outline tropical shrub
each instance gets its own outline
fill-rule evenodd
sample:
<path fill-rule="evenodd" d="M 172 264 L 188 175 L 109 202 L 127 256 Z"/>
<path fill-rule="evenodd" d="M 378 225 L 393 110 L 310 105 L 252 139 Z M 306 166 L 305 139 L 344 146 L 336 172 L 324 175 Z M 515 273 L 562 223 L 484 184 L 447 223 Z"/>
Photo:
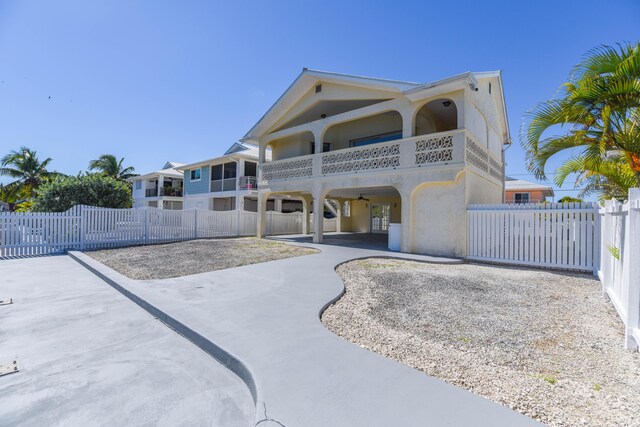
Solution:
<path fill-rule="evenodd" d="M 76 205 L 85 205 L 112 208 L 130 208 L 132 202 L 131 187 L 126 183 L 102 174 L 89 174 L 73 177 L 64 177 L 45 184 L 38 190 L 33 210 L 40 211 L 63 212 Z"/>

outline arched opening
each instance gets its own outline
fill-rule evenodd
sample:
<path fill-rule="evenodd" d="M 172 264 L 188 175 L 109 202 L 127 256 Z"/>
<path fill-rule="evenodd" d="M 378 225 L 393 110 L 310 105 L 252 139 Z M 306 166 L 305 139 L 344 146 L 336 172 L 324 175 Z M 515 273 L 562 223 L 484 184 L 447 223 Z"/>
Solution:
<path fill-rule="evenodd" d="M 389 111 L 383 113 L 333 125 L 326 130 L 323 140 L 323 151 L 331 151 L 366 145 L 394 140 L 402 138 L 402 116 L 396 111 Z"/>
<path fill-rule="evenodd" d="M 457 129 L 457 108 L 455 103 L 449 99 L 441 98 L 429 102 L 420 108 L 417 113 L 415 119 L 415 136 L 448 131 Z"/>
<path fill-rule="evenodd" d="M 314 134 L 310 131 L 306 131 L 301 133 L 296 134 L 273 140 L 268 145 L 271 149 L 271 160 L 275 161 L 312 154 L 314 149 Z"/>

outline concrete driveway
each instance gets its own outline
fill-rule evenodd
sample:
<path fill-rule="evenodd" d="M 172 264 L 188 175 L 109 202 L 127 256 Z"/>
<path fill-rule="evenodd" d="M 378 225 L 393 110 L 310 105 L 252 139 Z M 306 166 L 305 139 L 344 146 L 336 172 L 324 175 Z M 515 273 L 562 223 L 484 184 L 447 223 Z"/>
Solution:
<path fill-rule="evenodd" d="M 239 378 L 191 343 L 168 328 L 68 256 L 54 256 L 38 258 L 0 261 L 0 299 L 13 298 L 14 304 L 0 306 L 0 363 L 17 360 L 20 372 L 0 377 L 0 426 L 92 426 L 96 425 L 237 426 L 253 425 L 255 406 L 247 387 Z"/>
<path fill-rule="evenodd" d="M 537 425 L 534 421 L 497 404 L 354 345 L 329 332 L 320 322 L 319 314 L 324 307 L 340 296 L 345 288 L 333 269 L 337 265 L 350 259 L 374 256 L 400 256 L 423 261 L 460 262 L 456 260 L 438 259 L 337 245 L 317 245 L 307 244 L 323 251 L 317 254 L 166 280 L 132 281 L 82 254 L 74 254 L 80 261 L 141 299 L 174 319 L 184 327 L 222 348 L 232 361 L 239 361 L 247 381 L 254 386 L 258 412 L 255 423 L 262 425 L 305 426 L 504 426 Z"/>

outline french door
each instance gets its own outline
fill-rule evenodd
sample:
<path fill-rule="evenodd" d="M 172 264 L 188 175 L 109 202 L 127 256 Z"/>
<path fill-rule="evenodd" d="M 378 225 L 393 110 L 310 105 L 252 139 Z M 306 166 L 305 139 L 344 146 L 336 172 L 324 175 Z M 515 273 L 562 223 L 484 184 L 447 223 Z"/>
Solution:
<path fill-rule="evenodd" d="M 371 233 L 387 233 L 388 231 L 390 220 L 390 211 L 391 207 L 390 204 L 372 203 L 371 206 Z"/>

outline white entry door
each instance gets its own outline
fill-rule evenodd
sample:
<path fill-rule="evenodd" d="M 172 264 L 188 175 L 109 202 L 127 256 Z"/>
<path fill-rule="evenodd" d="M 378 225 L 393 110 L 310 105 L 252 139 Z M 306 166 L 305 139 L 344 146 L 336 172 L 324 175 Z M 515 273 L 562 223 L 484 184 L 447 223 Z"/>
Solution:
<path fill-rule="evenodd" d="M 390 204 L 372 203 L 371 206 L 371 233 L 387 233 L 388 231 L 390 220 Z"/>

